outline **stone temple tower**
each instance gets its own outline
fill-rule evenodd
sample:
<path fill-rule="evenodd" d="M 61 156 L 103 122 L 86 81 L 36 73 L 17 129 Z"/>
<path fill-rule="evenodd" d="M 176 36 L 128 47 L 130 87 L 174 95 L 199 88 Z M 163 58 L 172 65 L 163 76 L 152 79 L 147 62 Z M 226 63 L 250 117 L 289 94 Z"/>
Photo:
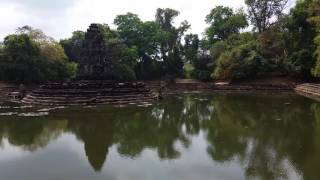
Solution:
<path fill-rule="evenodd" d="M 107 55 L 106 46 L 103 36 L 97 24 L 91 24 L 87 31 L 85 35 L 85 39 L 83 45 L 83 50 L 81 56 L 81 58 L 79 64 L 79 70 L 78 74 L 80 79 L 84 79 L 97 80 L 105 79 L 108 73 L 108 67 L 111 67 L 110 66 Z"/>

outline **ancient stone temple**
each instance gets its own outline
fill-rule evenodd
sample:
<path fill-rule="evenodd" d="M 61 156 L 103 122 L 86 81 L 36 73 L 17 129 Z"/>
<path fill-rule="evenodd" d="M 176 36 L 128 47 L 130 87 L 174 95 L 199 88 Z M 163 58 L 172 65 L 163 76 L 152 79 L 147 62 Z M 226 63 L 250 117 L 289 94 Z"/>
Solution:
<path fill-rule="evenodd" d="M 78 79 L 104 79 L 108 76 L 108 72 L 110 67 L 110 59 L 108 62 L 108 57 L 106 49 L 106 43 L 100 30 L 98 25 L 96 24 L 91 24 L 86 33 L 80 60 L 79 65 Z"/>
<path fill-rule="evenodd" d="M 141 82 L 119 82 L 112 79 L 109 73 L 112 72 L 112 63 L 108 56 L 108 51 L 106 47 L 107 46 L 102 34 L 97 24 L 91 24 L 85 35 L 85 40 L 83 44 L 83 49 L 81 55 L 82 57 L 79 63 L 79 70 L 77 75 L 77 79 L 70 82 L 58 83 L 50 83 L 43 85 L 27 94 L 22 100 L 23 103 L 48 106 L 55 105 L 76 105 L 99 104 L 121 104 L 125 103 L 129 104 L 144 103 L 148 103 L 158 97 L 158 94 L 153 92 Z"/>

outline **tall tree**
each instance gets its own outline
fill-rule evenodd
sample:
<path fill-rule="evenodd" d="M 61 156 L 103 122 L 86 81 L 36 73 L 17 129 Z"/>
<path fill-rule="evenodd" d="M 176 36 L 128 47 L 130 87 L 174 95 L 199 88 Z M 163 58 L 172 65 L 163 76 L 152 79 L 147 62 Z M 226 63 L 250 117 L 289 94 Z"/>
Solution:
<path fill-rule="evenodd" d="M 291 9 L 286 21 L 287 24 L 285 29 L 281 31 L 285 35 L 286 53 L 289 55 L 285 63 L 289 68 L 289 72 L 301 77 L 306 78 L 312 78 L 311 69 L 315 67 L 316 58 L 313 56 L 316 49 L 316 44 L 315 46 L 314 40 L 316 36 L 316 28 L 315 24 L 310 21 L 310 17 L 316 17 L 316 11 L 310 11 L 316 1 L 312 0 L 304 0 L 302 1 L 298 1 L 295 7 Z"/>
<path fill-rule="evenodd" d="M 320 77 L 320 1 L 316 0 L 313 0 L 310 5 L 308 9 L 308 12 L 311 17 L 307 20 L 310 22 L 315 26 L 316 32 L 316 37 L 314 38 L 314 42 L 316 46 L 316 51 L 315 49 L 314 55 L 316 59 L 316 65 L 314 69 L 313 70 L 313 75 L 317 77 Z"/>
<path fill-rule="evenodd" d="M 35 62 L 39 60 L 38 58 L 40 53 L 40 50 L 36 43 L 32 41 L 28 35 L 23 34 L 21 35 L 11 35 L 7 36 L 4 40 L 4 57 L 0 63 L 0 69 L 3 75 L 3 80 L 11 82 L 25 82 L 36 81 L 34 72 L 38 70 L 33 66 Z"/>
<path fill-rule="evenodd" d="M 114 23 L 117 27 L 117 31 L 124 42 L 125 43 L 129 46 L 141 46 L 141 41 L 143 34 L 142 35 L 143 22 L 139 19 L 138 15 L 132 13 L 128 13 L 124 15 L 119 15 L 115 18 Z"/>
<path fill-rule="evenodd" d="M 181 43 L 181 40 L 184 34 L 190 27 L 187 21 L 183 21 L 177 29 L 173 24 L 174 18 L 178 16 L 179 12 L 175 10 L 167 8 L 168 9 L 162 9 L 158 8 L 156 14 L 156 23 L 158 23 L 161 29 L 160 35 L 162 40 L 160 46 L 160 56 L 164 63 L 164 67 L 168 75 L 178 76 L 182 75 L 183 69 L 183 61 L 182 57 L 183 47 Z"/>
<path fill-rule="evenodd" d="M 277 17 L 281 15 L 288 1 L 289 0 L 245 0 L 245 4 L 247 5 L 249 14 L 249 17 L 253 26 L 255 31 L 256 29 L 259 33 L 265 31 L 272 23 L 276 18 Z"/>
<path fill-rule="evenodd" d="M 241 10 L 235 13 L 232 9 L 228 7 L 218 6 L 211 10 L 211 12 L 206 17 L 206 23 L 210 25 L 209 26 L 206 30 L 205 34 L 211 44 L 215 43 L 216 41 L 223 40 L 227 39 L 231 34 L 239 33 L 241 29 L 242 29 L 248 26 L 245 13 Z"/>
<path fill-rule="evenodd" d="M 72 37 L 68 39 L 64 39 L 60 41 L 60 43 L 63 47 L 66 54 L 70 60 L 75 62 L 79 62 L 80 58 L 81 58 L 81 54 L 83 43 L 85 37 L 85 33 L 82 31 L 75 31 L 72 33 Z"/>
<path fill-rule="evenodd" d="M 194 34 L 187 34 L 184 39 L 185 43 L 184 47 L 185 61 L 190 63 L 194 63 L 192 62 L 196 61 L 199 51 L 199 45 L 200 41 L 198 35 Z"/>
<path fill-rule="evenodd" d="M 122 40 L 128 47 L 137 49 L 138 55 L 137 64 L 135 68 L 136 74 L 138 78 L 143 79 L 152 79 L 161 77 L 162 71 L 160 60 L 159 50 L 161 39 L 161 32 L 160 25 L 153 21 L 142 22 L 136 14 L 128 13 L 126 14 L 117 16 L 115 20 L 114 19 L 114 24 L 117 26 L 117 30 Z"/>
<path fill-rule="evenodd" d="M 0 70 L 2 73 L 2 79 L 6 81 L 17 83 L 37 83 L 51 81 L 60 81 L 74 76 L 76 71 L 76 66 L 74 63 L 70 63 L 60 44 L 56 42 L 51 38 L 47 36 L 40 30 L 32 28 L 28 26 L 23 27 L 18 29 L 16 34 L 9 35 L 5 38 L 3 50 L 0 60 Z"/>

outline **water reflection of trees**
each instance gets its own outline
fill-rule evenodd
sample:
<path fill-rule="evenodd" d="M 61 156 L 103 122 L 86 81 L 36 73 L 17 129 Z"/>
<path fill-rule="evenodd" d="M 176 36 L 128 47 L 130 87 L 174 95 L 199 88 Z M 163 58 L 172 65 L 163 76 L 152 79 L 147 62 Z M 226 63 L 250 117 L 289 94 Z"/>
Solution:
<path fill-rule="evenodd" d="M 66 125 L 65 121 L 48 120 L 47 118 L 28 118 L 6 117 L 7 118 L 1 117 L 0 122 L 0 142 L 3 142 L 3 139 L 6 138 L 10 144 L 21 147 L 25 150 L 32 151 L 45 147 L 51 140 L 55 139 L 62 133 L 64 128 Z"/>
<path fill-rule="evenodd" d="M 285 165 L 286 162 L 292 163 L 299 171 L 302 164 L 297 161 L 297 158 L 301 158 L 305 155 L 303 151 L 309 145 L 311 140 L 314 136 L 314 119 L 313 114 L 310 114 L 311 103 L 299 97 L 283 97 L 279 96 L 261 97 L 230 96 L 222 96 L 221 99 L 215 101 L 215 107 L 216 109 L 214 119 L 206 122 L 203 128 L 207 130 L 207 139 L 210 144 L 208 148 L 208 152 L 216 162 L 227 162 L 231 160 L 239 160 L 245 169 L 246 176 L 249 178 L 268 179 L 275 179 L 288 178 L 289 172 L 287 172 L 288 166 Z M 286 105 L 286 102 L 291 102 L 291 104 Z"/>
<path fill-rule="evenodd" d="M 290 163 L 306 179 L 314 179 L 320 176 L 319 172 L 311 168 L 320 166 L 320 106 L 302 98 L 294 96 L 249 96 L 233 95 L 221 96 L 185 95 L 182 99 L 172 98 L 149 107 L 130 107 L 118 109 L 114 112 L 104 109 L 84 110 L 72 112 L 68 111 L 38 120 L 20 120 L 14 119 L 0 120 L 0 138 L 8 137 L 10 143 L 31 150 L 45 146 L 51 140 L 55 138 L 63 131 L 75 134 L 78 139 L 84 142 L 84 148 L 90 164 L 96 171 L 100 171 L 107 159 L 110 147 L 115 146 L 119 154 L 133 158 L 138 157 L 146 149 L 152 149 L 156 151 L 160 159 L 172 159 L 180 157 L 180 149 L 176 148 L 178 142 L 182 144 L 182 148 L 188 148 L 191 143 L 191 137 L 203 131 L 208 143 L 207 152 L 214 161 L 223 163 L 238 161 L 244 169 L 247 178 L 272 179 L 289 178 L 288 168 L 286 164 Z"/>

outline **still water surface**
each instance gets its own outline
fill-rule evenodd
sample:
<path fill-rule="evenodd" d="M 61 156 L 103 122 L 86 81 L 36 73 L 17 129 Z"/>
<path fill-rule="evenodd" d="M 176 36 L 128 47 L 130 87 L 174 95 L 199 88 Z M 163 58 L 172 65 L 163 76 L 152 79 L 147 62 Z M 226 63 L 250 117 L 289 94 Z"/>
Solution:
<path fill-rule="evenodd" d="M 30 112 L 46 111 L 35 107 L 17 107 L 17 105 L 0 104 L 0 180 L 106 180 L 206 180 L 210 179 L 219 180 L 231 180 L 254 179 L 270 180 L 275 179 L 296 179 L 315 180 L 320 179 L 320 103 L 293 94 L 267 95 L 231 94 L 227 95 L 209 94 L 187 94 L 185 95 L 174 95 L 150 106 L 140 107 L 136 105 L 131 105 L 124 107 L 105 106 L 101 107 L 77 107 L 51 110 L 48 116 L 28 117 Z"/>

